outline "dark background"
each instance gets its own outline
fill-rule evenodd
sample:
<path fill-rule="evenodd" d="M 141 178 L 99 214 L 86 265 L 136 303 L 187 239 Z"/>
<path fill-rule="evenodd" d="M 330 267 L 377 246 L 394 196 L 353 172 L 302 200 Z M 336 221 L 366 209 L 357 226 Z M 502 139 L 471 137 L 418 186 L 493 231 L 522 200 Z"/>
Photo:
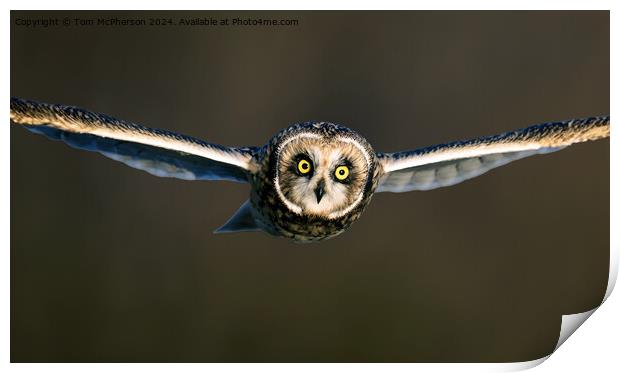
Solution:
<path fill-rule="evenodd" d="M 557 153 L 524 159 L 457 186 L 425 192 L 377 195 L 361 219 L 337 239 L 305 246 L 259 233 L 212 235 L 248 196 L 248 186 L 223 182 L 189 182 L 155 177 L 95 154 L 79 151 L 11 125 L 11 360 L 16 362 L 77 361 L 511 361 L 535 359 L 551 352 L 558 338 L 562 314 L 582 312 L 599 305 L 606 288 L 609 258 L 609 140 L 577 145 Z M 360 131 L 378 151 L 393 151 L 492 134 L 541 122 L 604 114 L 609 112 L 609 12 L 131 12 L 117 13 L 11 12 L 11 95 L 40 101 L 75 105 L 153 127 L 168 129 L 226 145 L 260 145 L 288 124 L 312 119 L 332 121 Z M 299 19 L 298 27 L 18 27 L 15 18 L 78 17 L 239 17 Z"/>

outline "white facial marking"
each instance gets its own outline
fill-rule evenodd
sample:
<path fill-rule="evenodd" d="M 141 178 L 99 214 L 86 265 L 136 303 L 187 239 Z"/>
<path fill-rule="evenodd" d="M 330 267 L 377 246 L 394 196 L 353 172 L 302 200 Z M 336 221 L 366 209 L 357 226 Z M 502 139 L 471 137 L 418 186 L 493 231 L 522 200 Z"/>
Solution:
<path fill-rule="evenodd" d="M 274 182 L 276 191 L 281 199 L 290 210 L 298 214 L 308 214 L 322 216 L 333 219 L 343 216 L 356 207 L 363 198 L 363 193 L 371 163 L 370 157 L 366 149 L 353 139 L 345 136 L 340 136 L 325 143 L 318 142 L 315 144 L 311 142 L 303 145 L 304 152 L 309 156 L 313 166 L 313 173 L 308 177 L 287 178 L 287 195 L 294 197 L 287 198 L 281 187 L 280 166 L 282 151 L 293 141 L 303 139 L 322 139 L 320 135 L 309 133 L 294 136 L 288 139 L 277 148 L 277 162 Z M 340 143 L 350 144 L 360 152 L 364 159 L 356 160 L 358 168 L 363 168 L 358 162 L 365 162 L 365 168 L 362 182 L 358 184 L 355 199 L 351 202 L 352 186 L 334 180 L 333 172 L 345 156 L 344 152 L 352 152 L 338 145 Z M 321 181 L 324 185 L 324 193 L 321 199 L 317 201 L 315 190 Z"/>
<path fill-rule="evenodd" d="M 281 190 L 279 182 L 279 168 L 276 164 L 276 173 L 274 183 L 277 192 L 280 198 L 285 204 L 289 209 L 298 214 L 302 214 L 302 208 L 295 204 L 289 201 L 284 195 Z M 301 138 L 315 138 L 317 139 L 321 137 L 319 135 L 309 134 L 300 134 L 292 137 L 288 139 L 278 146 L 276 150 L 277 157 L 275 158 L 279 160 L 282 149 L 288 144 L 292 141 Z"/>
<path fill-rule="evenodd" d="M 328 218 L 332 219 L 340 217 L 348 213 L 359 204 L 363 197 L 363 188 L 362 188 L 356 200 L 349 206 L 343 210 L 334 212 L 328 215 Z M 345 142 L 349 143 L 353 145 L 360 150 L 360 151 L 364 156 L 367 166 L 367 172 L 370 173 L 370 158 L 368 153 L 364 147 L 363 147 L 357 142 L 350 138 L 344 137 L 339 137 L 339 140 Z M 370 177 L 369 173 L 366 178 Z M 367 183 L 365 179 L 364 184 Z"/>

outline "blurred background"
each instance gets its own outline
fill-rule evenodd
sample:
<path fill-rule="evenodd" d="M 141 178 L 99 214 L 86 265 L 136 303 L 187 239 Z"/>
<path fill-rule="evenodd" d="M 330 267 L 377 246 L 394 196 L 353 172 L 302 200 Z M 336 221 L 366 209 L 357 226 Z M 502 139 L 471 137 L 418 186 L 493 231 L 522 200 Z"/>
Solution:
<path fill-rule="evenodd" d="M 583 312 L 600 304 L 606 288 L 609 262 L 609 140 L 580 144 L 557 153 L 524 159 L 452 187 L 423 192 L 377 194 L 361 219 L 340 237 L 316 244 L 301 245 L 259 233 L 212 235 L 248 197 L 248 185 L 158 178 L 93 153 L 79 151 L 11 125 L 11 360 L 15 362 L 206 362 L 210 361 L 411 362 L 503 362 L 535 359 L 550 353 L 557 342 L 562 314 Z M 498 133 L 536 123 L 609 113 L 609 12 L 57 12 L 11 12 L 11 95 L 40 101 L 75 105 L 152 127 L 168 129 L 225 145 L 262 145 L 278 130 L 298 121 L 323 120 L 347 125 L 363 134 L 378 151 L 395 151 Z M 68 18 L 270 18 L 298 20 L 297 26 L 85 26 L 26 27 L 16 25 L 16 19 Z"/>

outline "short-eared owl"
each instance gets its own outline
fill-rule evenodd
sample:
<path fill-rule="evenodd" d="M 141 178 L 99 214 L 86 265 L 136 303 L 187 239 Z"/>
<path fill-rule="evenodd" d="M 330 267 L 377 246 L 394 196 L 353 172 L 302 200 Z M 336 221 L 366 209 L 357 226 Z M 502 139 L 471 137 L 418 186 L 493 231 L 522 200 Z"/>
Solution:
<path fill-rule="evenodd" d="M 39 103 L 11 97 L 11 120 L 32 131 L 66 143 L 73 147 L 98 152 L 108 157 L 157 176 L 172 177 L 188 180 L 226 180 L 251 184 L 250 197 L 240 208 L 217 232 L 230 232 L 259 230 L 300 241 L 311 241 L 329 238 L 340 234 L 358 219 L 376 192 L 401 192 L 432 189 L 456 184 L 518 159 L 537 154 L 549 153 L 575 143 L 609 137 L 610 128 L 608 116 L 541 124 L 494 136 L 455 142 L 414 150 L 392 153 L 377 153 L 361 135 L 343 126 L 325 122 L 307 122 L 293 125 L 279 132 L 265 146 L 233 148 L 209 143 L 190 137 L 162 130 L 152 129 L 74 107 Z"/>

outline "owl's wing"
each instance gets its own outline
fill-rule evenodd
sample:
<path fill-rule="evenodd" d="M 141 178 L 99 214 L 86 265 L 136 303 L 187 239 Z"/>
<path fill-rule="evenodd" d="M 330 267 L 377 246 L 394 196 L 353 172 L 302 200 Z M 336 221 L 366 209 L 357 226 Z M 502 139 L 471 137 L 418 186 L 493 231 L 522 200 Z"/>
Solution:
<path fill-rule="evenodd" d="M 256 168 L 252 156 L 256 148 L 233 148 L 205 142 L 191 137 L 157 129 L 153 129 L 116 119 L 103 114 L 94 113 L 74 107 L 41 103 L 11 97 L 11 122 L 23 125 L 29 130 L 55 140 L 60 140 L 75 148 L 98 152 L 108 157 L 157 176 L 178 178 L 188 180 L 226 180 L 240 182 L 248 182 L 248 175 Z"/>
<path fill-rule="evenodd" d="M 379 153 L 378 157 L 384 173 L 378 185 L 377 192 L 404 192 L 416 190 L 426 190 L 453 185 L 482 174 L 492 169 L 531 155 L 553 152 L 575 143 L 610 137 L 610 116 L 604 116 L 558 122 L 545 123 L 497 135 L 465 141 L 460 141 L 408 151 L 392 153 Z"/>

